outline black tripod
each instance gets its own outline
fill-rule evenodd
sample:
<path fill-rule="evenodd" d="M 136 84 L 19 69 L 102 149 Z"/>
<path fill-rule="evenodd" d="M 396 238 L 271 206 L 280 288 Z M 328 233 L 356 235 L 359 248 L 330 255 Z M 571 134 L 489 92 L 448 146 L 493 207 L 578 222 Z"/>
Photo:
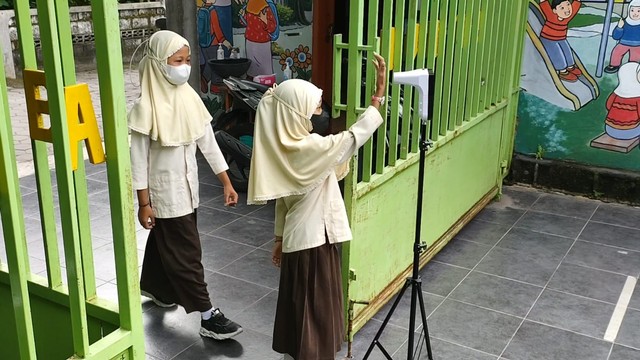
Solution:
<path fill-rule="evenodd" d="M 415 319 L 417 300 L 419 301 L 425 341 L 429 360 L 433 360 L 428 331 L 424 301 L 422 293 L 421 280 L 419 273 L 419 268 L 420 254 L 426 248 L 426 244 L 420 241 L 422 212 L 425 165 L 426 152 L 432 144 L 429 140 L 425 140 L 427 136 L 426 130 L 427 120 L 422 120 L 420 128 L 420 133 L 423 138 L 420 142 L 419 172 L 418 183 L 415 238 L 413 250 L 413 270 L 412 277 L 407 278 L 406 282 L 397 296 L 390 310 L 364 356 L 363 360 L 367 360 L 375 345 L 378 347 L 388 360 L 392 360 L 392 358 L 379 340 L 385 328 L 403 296 L 406 290 L 411 286 L 411 299 L 409 325 L 408 350 L 407 360 L 414 360 L 414 353 Z"/>

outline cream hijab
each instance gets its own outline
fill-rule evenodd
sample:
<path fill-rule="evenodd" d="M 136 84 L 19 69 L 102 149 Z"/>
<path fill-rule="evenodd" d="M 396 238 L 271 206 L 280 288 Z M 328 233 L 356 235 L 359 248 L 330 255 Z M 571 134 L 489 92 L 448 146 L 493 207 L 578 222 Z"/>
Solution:
<path fill-rule="evenodd" d="M 350 143 L 344 140 L 351 135 L 347 132 L 325 137 L 309 133 L 312 129 L 311 117 L 321 101 L 322 91 L 311 83 L 298 79 L 291 79 L 267 91 L 258 105 L 255 121 L 254 142 L 248 188 L 248 204 L 263 204 L 267 201 L 287 196 L 305 194 L 317 187 L 335 170 L 338 179 L 344 178 L 348 171 L 348 163 L 338 164 L 350 147 Z"/>
<path fill-rule="evenodd" d="M 619 84 L 613 92 L 617 95 L 624 98 L 635 98 L 640 97 L 640 64 L 635 62 L 628 62 L 621 66 L 618 72 Z"/>
<path fill-rule="evenodd" d="M 153 140 L 159 142 L 161 146 L 179 146 L 192 143 L 204 134 L 206 124 L 210 122 L 212 118 L 198 94 L 186 83 L 182 85 L 173 85 L 166 78 L 167 74 L 165 67 L 169 57 L 185 46 L 189 46 L 188 41 L 176 33 L 169 31 L 158 31 L 151 36 L 139 65 L 139 72 L 141 87 L 141 94 L 134 104 L 128 115 L 129 129 L 148 136 Z"/>
<path fill-rule="evenodd" d="M 628 15 L 625 21 L 628 24 L 634 26 L 640 25 L 640 19 L 636 19 L 636 20 L 633 19 Z M 628 12 L 627 10 L 628 14 L 629 14 L 632 7 L 640 7 L 640 0 L 632 0 L 629 5 Z"/>

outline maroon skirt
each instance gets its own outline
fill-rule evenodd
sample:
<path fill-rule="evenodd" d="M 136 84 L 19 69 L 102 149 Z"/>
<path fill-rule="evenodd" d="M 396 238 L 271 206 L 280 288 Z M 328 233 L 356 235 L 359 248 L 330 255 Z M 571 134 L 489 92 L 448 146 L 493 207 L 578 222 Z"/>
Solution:
<path fill-rule="evenodd" d="M 290 355 L 296 360 L 335 360 L 335 354 L 340 351 L 345 335 L 343 300 L 340 255 L 337 245 L 326 243 L 320 247 L 289 253 L 282 253 L 280 280 L 273 339 L 273 351 Z"/>

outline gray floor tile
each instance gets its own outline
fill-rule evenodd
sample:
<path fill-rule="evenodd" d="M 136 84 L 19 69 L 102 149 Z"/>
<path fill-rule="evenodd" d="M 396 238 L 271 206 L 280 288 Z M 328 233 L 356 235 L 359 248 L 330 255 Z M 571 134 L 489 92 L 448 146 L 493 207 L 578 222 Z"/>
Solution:
<path fill-rule="evenodd" d="M 561 260 L 533 257 L 527 254 L 512 250 L 496 247 L 489 253 L 477 267 L 476 270 L 487 273 L 500 276 L 525 282 L 535 285 L 543 286 L 550 279 Z"/>
<path fill-rule="evenodd" d="M 252 283 L 276 290 L 278 287 L 280 274 L 280 270 L 271 263 L 271 252 L 265 251 L 257 248 L 256 250 L 239 259 L 218 271 L 219 273 L 228 275 Z"/>
<path fill-rule="evenodd" d="M 548 288 L 558 290 L 615 304 L 617 302 L 623 287 L 626 281 L 626 276 L 580 266 L 568 263 L 563 263 L 553 277 L 548 285 Z"/>
<path fill-rule="evenodd" d="M 507 232 L 511 226 L 503 224 L 488 222 L 474 219 L 465 226 L 457 235 L 457 237 L 463 239 L 491 246 L 495 245 Z"/>
<path fill-rule="evenodd" d="M 626 275 L 637 277 L 640 272 L 640 252 L 629 251 L 625 251 L 615 248 L 581 241 L 577 241 L 570 251 L 565 260 L 568 263 L 610 271 Z"/>
<path fill-rule="evenodd" d="M 211 192 L 218 194 L 218 196 L 216 196 L 210 200 L 200 203 L 204 206 L 215 209 L 231 212 L 235 214 L 241 215 L 245 215 L 254 211 L 258 209 L 258 206 L 253 206 L 247 205 L 246 193 L 238 193 L 238 201 L 237 205 L 232 207 L 224 206 L 224 202 L 223 193 L 221 188 L 208 185 L 205 185 L 205 188 L 209 188 Z"/>
<path fill-rule="evenodd" d="M 275 202 L 273 201 L 262 207 L 252 206 L 253 211 L 247 215 L 250 217 L 257 218 L 263 220 L 271 222 L 275 222 Z"/>
<path fill-rule="evenodd" d="M 253 246 L 259 247 L 273 240 L 274 236 L 274 223 L 264 221 L 254 218 L 244 217 L 244 218 L 229 224 L 209 233 L 209 235 L 217 236 L 226 239 Z"/>
<path fill-rule="evenodd" d="M 235 321 L 240 324 L 246 329 L 250 329 L 259 333 L 269 336 L 273 336 L 273 331 L 276 309 L 278 295 L 278 291 L 273 291 L 246 309 L 240 314 L 236 316 Z"/>
<path fill-rule="evenodd" d="M 602 244 L 609 245 L 631 250 L 640 251 L 640 229 L 635 229 L 600 223 L 594 222 L 589 222 L 579 238 L 581 240 Z"/>
<path fill-rule="evenodd" d="M 502 239 L 497 245 L 498 247 L 513 250 L 530 256 L 536 258 L 543 258 L 552 259 L 560 261 L 564 256 L 575 240 L 548 234 L 536 232 L 527 229 L 519 228 L 512 228 Z"/>
<path fill-rule="evenodd" d="M 543 193 L 537 190 L 530 188 L 519 186 L 504 186 L 502 190 L 503 192 L 502 196 L 500 201 L 509 201 L 512 207 L 524 209 L 527 209 L 533 205 Z"/>
<path fill-rule="evenodd" d="M 608 360 L 623 360 L 640 359 L 640 350 L 633 349 L 628 347 L 618 345 L 614 345 Z"/>
<path fill-rule="evenodd" d="M 606 359 L 610 350 L 611 344 L 601 340 L 588 337 L 567 331 L 528 321 L 525 321 L 516 334 L 504 353 L 504 357 L 511 360 L 551 360 L 559 359 L 601 360 Z"/>
<path fill-rule="evenodd" d="M 614 305 L 551 290 L 545 290 L 538 300 L 528 316 L 528 319 L 567 330 L 598 338 L 603 338 L 615 307 Z"/>
<path fill-rule="evenodd" d="M 143 324 L 145 336 L 145 352 L 156 358 L 163 360 L 168 360 L 173 358 L 185 350 L 201 338 L 198 333 L 200 325 L 200 315 L 197 311 L 187 315 L 182 307 L 176 307 L 167 309 L 156 307 L 143 313 Z"/>
<path fill-rule="evenodd" d="M 502 314 L 451 300 L 446 300 L 429 319 L 429 329 L 432 336 L 494 355 L 499 355 L 515 332 L 521 322 L 520 318 Z"/>
<path fill-rule="evenodd" d="M 272 291 L 271 289 L 221 274 L 205 271 L 205 280 L 208 284 L 207 288 L 211 298 L 214 307 L 219 307 L 222 312 L 229 318 L 233 320 L 236 316 Z"/>
<path fill-rule="evenodd" d="M 381 327 L 382 322 L 374 319 L 372 319 L 357 332 L 352 343 L 352 354 L 354 359 L 363 359 L 375 336 Z M 385 328 L 380 338 L 380 344 L 391 354 L 395 354 L 407 340 L 408 336 L 408 330 L 397 327 L 389 323 Z M 374 347 L 368 359 L 371 360 L 386 360 L 383 354 L 378 347 Z M 347 345 L 345 344 L 339 353 L 337 359 L 343 359 L 347 354 Z"/>
<path fill-rule="evenodd" d="M 607 204 L 603 203 L 598 208 L 591 220 L 616 225 L 618 225 L 635 228 L 640 228 L 640 208 L 617 204 Z"/>
<path fill-rule="evenodd" d="M 498 358 L 494 355 L 487 354 L 467 347 L 465 347 L 432 337 L 430 341 L 432 349 L 433 358 L 439 360 L 494 360 Z M 420 349 L 417 344 L 414 347 L 414 352 L 411 353 L 416 355 L 415 360 L 428 360 L 428 353 L 424 344 L 420 343 L 421 347 Z M 407 350 L 408 344 L 405 343 L 394 355 L 396 359 L 407 359 Z"/>
<path fill-rule="evenodd" d="M 634 309 L 636 310 L 640 310 L 640 281 L 638 281 L 629 304 L 629 307 Z"/>
<path fill-rule="evenodd" d="M 514 225 L 517 227 L 529 229 L 535 231 L 572 238 L 576 238 L 588 220 L 564 216 L 537 212 L 529 211 Z"/>
<path fill-rule="evenodd" d="M 630 346 L 637 349 L 640 349 L 640 311 L 635 310 L 627 309 L 626 313 L 616 339 L 615 342 L 623 345 Z"/>
<path fill-rule="evenodd" d="M 450 296 L 451 298 L 516 316 L 523 317 L 525 316 L 542 290 L 542 288 L 514 281 L 480 273 L 473 271 Z"/>
<path fill-rule="evenodd" d="M 508 206 L 508 204 L 503 204 L 499 201 L 488 204 L 489 205 L 479 212 L 475 219 L 491 222 L 512 226 L 525 212 L 525 210 L 513 208 Z"/>
<path fill-rule="evenodd" d="M 282 359 L 282 355 L 271 350 L 272 337 L 248 329 L 245 329 L 244 332 L 229 340 L 221 341 L 205 338 L 198 339 L 194 344 L 171 360 L 190 360 L 194 359 L 203 360 L 235 359 L 242 360 L 278 360 Z"/>
<path fill-rule="evenodd" d="M 211 271 L 216 271 L 221 269 L 256 249 L 255 247 L 250 246 L 231 241 L 226 240 L 212 236 L 206 235 L 201 235 L 202 251 L 202 263 L 205 269 Z"/>
<path fill-rule="evenodd" d="M 206 234 L 210 233 L 215 230 L 221 227 L 233 222 L 233 221 L 241 218 L 241 215 L 233 213 L 232 212 L 209 208 L 202 205 L 197 211 L 198 224 L 198 228 L 199 232 Z"/>
<path fill-rule="evenodd" d="M 483 245 L 461 239 L 456 237 L 449 242 L 435 257 L 434 260 L 445 263 L 471 269 L 478 263 L 491 248 L 490 246 Z"/>
<path fill-rule="evenodd" d="M 531 208 L 536 211 L 560 215 L 588 219 L 590 218 L 598 206 L 599 202 L 582 198 L 565 195 L 547 194 L 543 194 Z"/>
<path fill-rule="evenodd" d="M 423 291 L 433 294 L 443 296 L 447 296 L 461 281 L 469 272 L 469 270 L 456 267 L 445 264 L 432 261 L 428 263 L 420 272 L 422 279 L 422 287 Z"/>
<path fill-rule="evenodd" d="M 411 288 L 407 288 L 402 298 L 398 304 L 388 323 L 404 329 L 409 329 L 409 316 L 411 311 L 410 307 L 411 301 Z M 424 300 L 426 316 L 428 317 L 444 299 L 444 297 L 423 292 L 423 300 Z M 374 318 L 382 322 L 388 314 L 391 307 L 397 298 L 395 295 L 385 306 L 378 311 Z M 415 316 L 415 330 L 420 329 L 422 325 L 422 322 L 419 304 L 417 304 Z"/>

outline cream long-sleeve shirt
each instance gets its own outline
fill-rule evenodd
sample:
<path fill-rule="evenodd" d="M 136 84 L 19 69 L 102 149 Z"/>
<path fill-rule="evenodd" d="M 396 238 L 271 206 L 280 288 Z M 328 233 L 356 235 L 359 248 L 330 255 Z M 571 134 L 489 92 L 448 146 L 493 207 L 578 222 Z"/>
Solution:
<path fill-rule="evenodd" d="M 344 242 L 352 239 L 352 235 L 349 225 L 345 206 L 335 173 L 331 172 L 322 184 L 304 195 L 293 195 L 277 199 L 275 206 L 275 235 L 283 237 L 282 252 L 287 253 L 318 247 L 325 243 L 325 231 L 330 243 Z M 371 137 L 375 130 L 379 127 L 383 120 L 378 110 L 371 105 L 348 130 L 351 136 L 346 136 L 342 142 L 335 145 L 349 147 L 349 149 L 339 163 L 345 162 Z"/>
<path fill-rule="evenodd" d="M 190 214 L 199 206 L 199 187 L 196 151 L 198 147 L 216 175 L 227 170 L 228 166 L 215 138 L 211 125 L 206 125 L 205 134 L 193 143 L 181 146 L 160 146 L 158 142 L 151 140 L 149 136 L 132 131 L 131 138 L 132 184 L 135 190 L 149 189 L 150 199 L 156 218 L 174 218 Z"/>

